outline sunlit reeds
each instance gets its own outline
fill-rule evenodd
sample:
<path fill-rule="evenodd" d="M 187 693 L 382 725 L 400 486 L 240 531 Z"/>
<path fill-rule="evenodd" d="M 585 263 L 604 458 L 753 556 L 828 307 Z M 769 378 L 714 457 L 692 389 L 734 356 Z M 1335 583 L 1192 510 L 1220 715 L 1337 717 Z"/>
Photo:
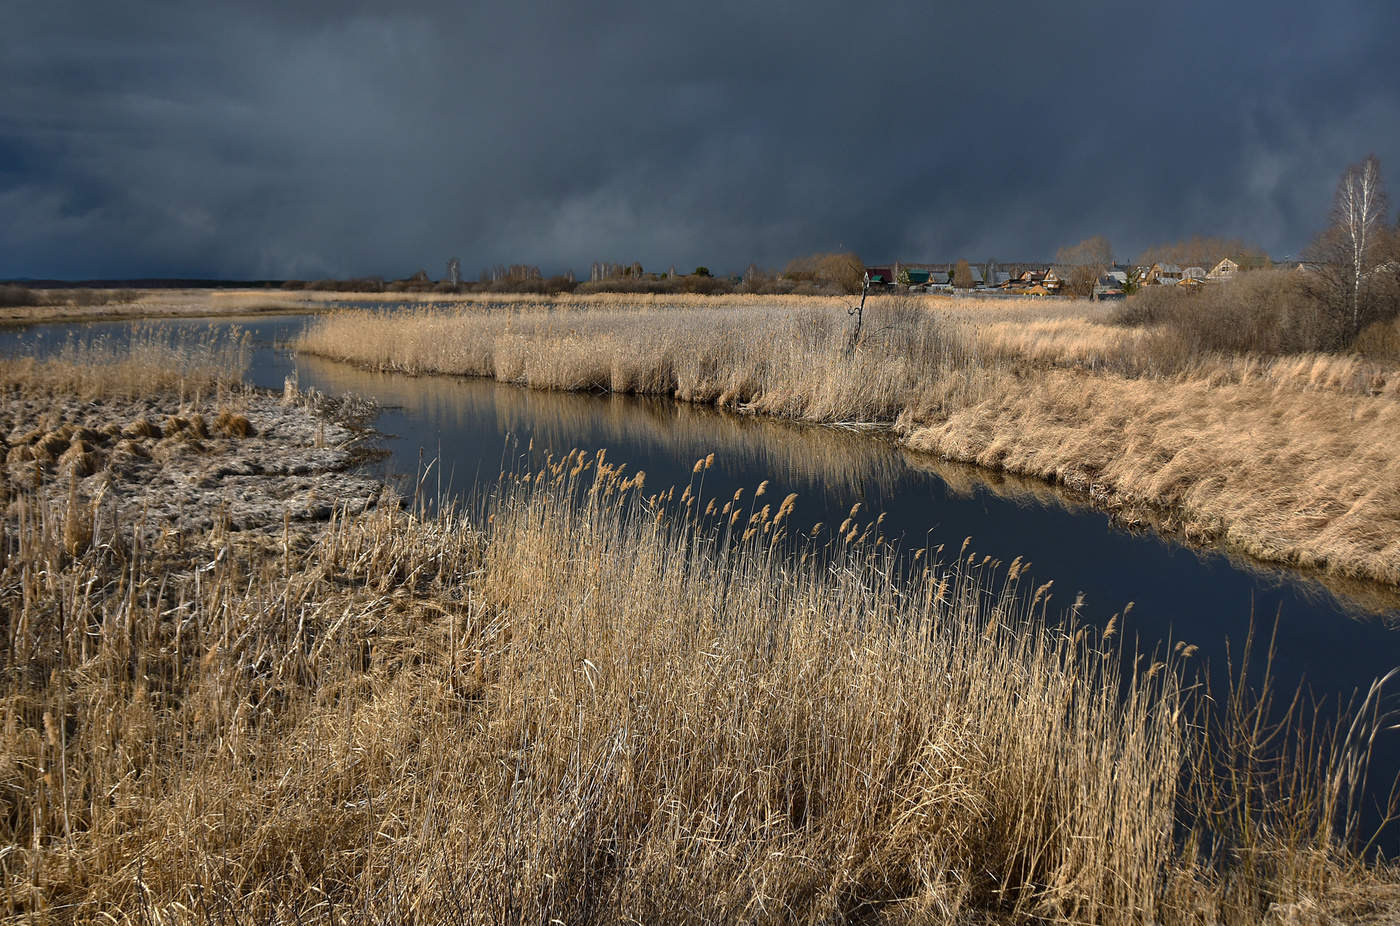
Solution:
<path fill-rule="evenodd" d="M 659 491 L 599 454 L 573 453 L 534 472 L 511 475 L 467 513 L 426 517 L 391 509 L 333 522 L 313 545 L 238 546 L 226 531 L 150 549 L 131 546 L 122 527 L 97 523 L 82 546 L 64 542 L 65 523 L 20 498 L 7 525 L 0 578 L 4 680 L 0 695 L 0 834 L 5 911 L 13 917 L 164 922 L 384 919 L 444 922 L 966 921 L 969 917 L 1108 923 L 1258 922 L 1273 905 L 1308 902 L 1336 912 L 1386 875 L 1350 855 L 1336 827 L 1355 773 L 1344 750 L 1302 751 L 1287 765 L 1245 706 L 1220 735 L 1192 707 L 1189 649 L 1136 661 L 1112 632 L 1046 624 L 1050 588 L 1020 587 L 1020 563 L 998 572 L 967 550 L 899 559 L 877 541 L 879 525 L 858 509 L 814 538 L 787 534 L 792 501 L 751 492 L 709 497 L 702 458 L 690 486 Z"/>
<path fill-rule="evenodd" d="M 172 391 L 183 394 L 207 393 L 216 387 L 238 384 L 251 358 L 251 343 L 246 333 L 235 329 L 225 331 L 169 329 L 153 324 L 134 324 L 125 332 L 88 337 L 72 335 L 60 346 L 52 351 L 24 350 L 6 358 L 0 366 L 0 388 L 76 396 L 85 399 L 133 397 Z"/>
<path fill-rule="evenodd" d="M 302 351 L 386 371 L 484 376 L 535 388 L 656 395 L 806 421 L 893 425 L 907 446 L 951 459 L 1055 481 L 1140 521 L 1134 509 L 1150 509 L 1152 523 L 1259 557 L 1392 584 L 1400 583 L 1400 452 L 1400 371 L 1354 355 L 1311 354 L 1271 358 L 1200 356 L 1162 366 L 1152 331 L 1108 325 L 1112 310 L 1082 302 L 983 299 L 883 298 L 871 300 L 862 337 L 853 345 L 845 301 L 750 296 L 668 303 L 536 298 L 425 309 L 335 314 L 310 327 L 297 346 Z"/>

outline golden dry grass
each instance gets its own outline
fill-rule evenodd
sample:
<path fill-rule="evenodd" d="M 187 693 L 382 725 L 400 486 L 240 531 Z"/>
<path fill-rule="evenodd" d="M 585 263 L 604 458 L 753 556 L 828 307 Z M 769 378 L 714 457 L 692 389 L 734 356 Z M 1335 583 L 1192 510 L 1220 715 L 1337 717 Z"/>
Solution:
<path fill-rule="evenodd" d="M 1362 912 L 1393 873 L 1363 865 L 1332 834 L 1348 783 L 1341 753 L 1327 753 L 1289 780 L 1268 775 L 1247 707 L 1224 735 L 1196 719 L 1180 681 L 1188 654 L 1151 664 L 1118 659 L 1112 633 L 1059 631 L 1042 623 L 1046 593 L 982 571 L 975 557 L 903 572 L 871 538 L 877 528 L 854 513 L 819 556 L 793 560 L 781 531 L 792 501 L 752 495 L 702 512 L 704 460 L 690 488 L 647 496 L 644 481 L 581 452 L 505 485 L 471 517 L 418 518 L 392 509 L 333 524 L 312 546 L 235 547 L 227 532 L 142 551 L 122 544 L 123 526 L 91 521 L 80 545 L 62 537 L 87 509 L 76 497 L 59 513 L 18 500 L 0 550 L 4 680 L 0 695 L 0 834 L 5 912 L 26 921 L 805 922 L 1200 922 L 1251 923 L 1294 906 L 1345 916 Z M 1200 834 L 1173 838 L 1176 822 L 1211 829 L 1215 855 L 1201 855 Z"/>
<path fill-rule="evenodd" d="M 142 396 L 171 391 L 184 395 L 208 394 L 220 387 L 239 383 L 251 357 L 251 342 L 244 331 L 168 331 L 156 325 L 136 324 L 122 337 L 70 338 L 61 348 L 46 354 L 25 353 L 7 357 L 0 367 L 0 388 L 67 394 L 89 399 Z"/>
<path fill-rule="evenodd" d="M 1106 325 L 1110 310 L 1085 303 L 982 299 L 872 299 L 860 343 L 851 348 L 846 301 L 735 297 L 619 302 L 615 295 L 592 303 L 542 298 L 393 312 L 354 312 L 331 315 L 308 330 L 297 349 L 379 370 L 483 376 L 536 388 L 658 395 L 806 421 L 893 424 L 910 448 L 1059 481 L 1135 518 L 1150 508 L 1156 523 L 1257 556 L 1395 585 L 1400 582 L 1400 441 L 1400 370 L 1352 355 L 1298 355 L 1272 359 L 1203 357 L 1159 372 L 1152 331 Z"/>
<path fill-rule="evenodd" d="M 949 458 L 1052 480 L 1080 488 L 1114 506 L 1147 505 L 1181 519 L 1180 528 L 1202 540 L 1218 540 L 1263 559 L 1293 563 L 1400 584 L 1400 451 L 1394 436 L 1400 433 L 1400 403 L 1389 397 L 1369 397 L 1255 381 L 1215 383 L 1192 377 L 1169 380 L 1136 380 L 1053 371 L 1039 377 L 1033 394 L 1018 391 L 1008 375 L 1005 390 L 991 390 L 987 398 L 926 425 L 912 408 L 905 437 L 908 446 Z"/>

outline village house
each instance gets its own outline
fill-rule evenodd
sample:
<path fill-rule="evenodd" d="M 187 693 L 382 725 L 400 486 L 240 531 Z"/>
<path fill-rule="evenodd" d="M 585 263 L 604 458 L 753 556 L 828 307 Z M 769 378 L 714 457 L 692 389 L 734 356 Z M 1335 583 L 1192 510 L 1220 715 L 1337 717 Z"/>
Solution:
<path fill-rule="evenodd" d="M 1168 263 L 1154 263 L 1148 271 L 1142 282 L 1149 285 L 1174 285 L 1182 279 L 1182 270 L 1179 265 Z"/>
<path fill-rule="evenodd" d="M 1120 271 L 1102 273 L 1098 278 L 1092 290 L 1091 300 L 1120 299 L 1125 298 L 1125 291 L 1123 287 L 1126 282 L 1126 275 Z"/>
<path fill-rule="evenodd" d="M 865 273 L 871 287 L 874 288 L 882 288 L 892 286 L 894 282 L 894 275 L 890 266 L 871 266 L 866 268 Z"/>
<path fill-rule="evenodd" d="M 1208 279 L 1214 281 L 1221 281 L 1233 278 L 1239 271 L 1239 264 L 1227 257 L 1221 259 L 1207 274 Z"/>

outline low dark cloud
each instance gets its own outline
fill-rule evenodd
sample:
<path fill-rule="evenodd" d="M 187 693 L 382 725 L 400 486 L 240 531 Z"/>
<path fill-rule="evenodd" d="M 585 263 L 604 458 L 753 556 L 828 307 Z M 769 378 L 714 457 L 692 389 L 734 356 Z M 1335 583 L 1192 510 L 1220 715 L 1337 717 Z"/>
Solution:
<path fill-rule="evenodd" d="M 1189 2 L 1138 13 L 1119 4 L 1000 2 L 947 10 L 928 4 L 519 4 L 369 3 L 110 4 L 9 0 L 0 16 L 0 277 L 406 275 L 421 266 L 438 276 L 447 257 L 459 255 L 467 268 L 512 261 L 583 270 L 595 259 L 739 269 L 751 261 L 775 266 L 800 253 L 846 246 L 868 258 L 1038 258 L 1090 234 L 1106 234 L 1126 257 L 1147 245 L 1197 233 L 1245 237 L 1282 256 L 1301 247 L 1322 224 L 1339 171 L 1372 150 L 1400 177 L 1400 57 L 1393 52 L 1400 10 L 1386 2 Z"/>

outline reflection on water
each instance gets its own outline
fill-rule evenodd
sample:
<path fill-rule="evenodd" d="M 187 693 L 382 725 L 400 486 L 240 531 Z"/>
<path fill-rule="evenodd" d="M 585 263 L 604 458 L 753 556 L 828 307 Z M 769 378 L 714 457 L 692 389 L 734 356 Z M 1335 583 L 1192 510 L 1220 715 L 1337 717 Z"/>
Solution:
<path fill-rule="evenodd" d="M 686 483 L 693 461 L 712 452 L 735 469 L 756 474 L 790 474 L 789 484 L 802 494 L 825 493 L 849 500 L 858 498 L 870 481 L 890 482 L 906 467 L 885 442 L 843 430 L 769 421 L 666 400 L 537 391 L 504 386 L 487 380 L 429 376 L 415 378 L 369 372 L 311 356 L 296 359 L 303 384 L 311 383 L 328 392 L 353 392 L 372 395 L 415 421 L 432 424 L 437 439 L 471 436 L 477 463 L 492 462 L 482 458 L 483 423 L 503 439 L 507 434 L 560 454 L 576 447 L 607 448 L 614 460 L 629 460 L 627 448 L 646 446 L 648 458 L 661 458 L 684 472 Z M 443 456 L 446 467 L 462 462 Z M 472 468 L 494 478 L 495 473 L 477 466 Z M 654 477 L 661 474 L 634 462 Z M 665 487 L 652 477 L 650 485 Z"/>
<path fill-rule="evenodd" d="M 793 529 L 841 522 L 854 501 L 863 503 L 865 517 L 885 513 L 885 536 L 955 551 L 971 536 L 973 548 L 1006 564 L 1021 556 L 1036 583 L 1054 579 L 1055 600 L 1066 605 L 1082 597 L 1081 619 L 1101 623 L 1133 603 L 1122 628 L 1149 650 L 1176 639 L 1195 644 L 1217 672 L 1229 650 L 1237 654 L 1253 622 L 1267 638 L 1276 623 L 1274 676 L 1283 691 L 1305 682 L 1314 696 L 1338 701 L 1400 664 L 1400 614 L 1394 595 L 1373 586 L 1329 582 L 1331 593 L 1317 579 L 1212 552 L 1193 550 L 1149 532 L 1130 532 L 1114 526 L 1106 515 L 1040 481 L 995 474 L 906 452 L 875 436 L 760 419 L 666 401 L 532 391 L 491 381 L 378 374 L 315 358 L 296 358 L 276 346 L 293 339 L 303 320 L 262 318 L 246 321 L 257 347 L 249 379 L 256 385 L 280 389 L 284 375 L 296 368 L 302 387 L 373 396 L 386 406 L 377 426 L 388 435 L 389 469 L 411 476 L 424 459 L 439 459 L 446 491 L 461 496 L 494 479 L 501 468 L 520 466 L 523 448 L 532 443 L 537 452 L 607 448 L 609 461 L 646 471 L 652 490 L 691 482 L 693 462 L 713 452 L 716 466 L 704 474 L 704 495 L 726 497 L 767 480 L 775 503 L 792 491 L 799 495 Z M 1391 735 L 1378 747 L 1376 772 L 1387 785 L 1400 767 L 1400 736 Z M 0 332 L 0 352 L 18 350 L 14 332 Z M 61 343 L 68 326 L 52 326 L 47 343 Z"/>

